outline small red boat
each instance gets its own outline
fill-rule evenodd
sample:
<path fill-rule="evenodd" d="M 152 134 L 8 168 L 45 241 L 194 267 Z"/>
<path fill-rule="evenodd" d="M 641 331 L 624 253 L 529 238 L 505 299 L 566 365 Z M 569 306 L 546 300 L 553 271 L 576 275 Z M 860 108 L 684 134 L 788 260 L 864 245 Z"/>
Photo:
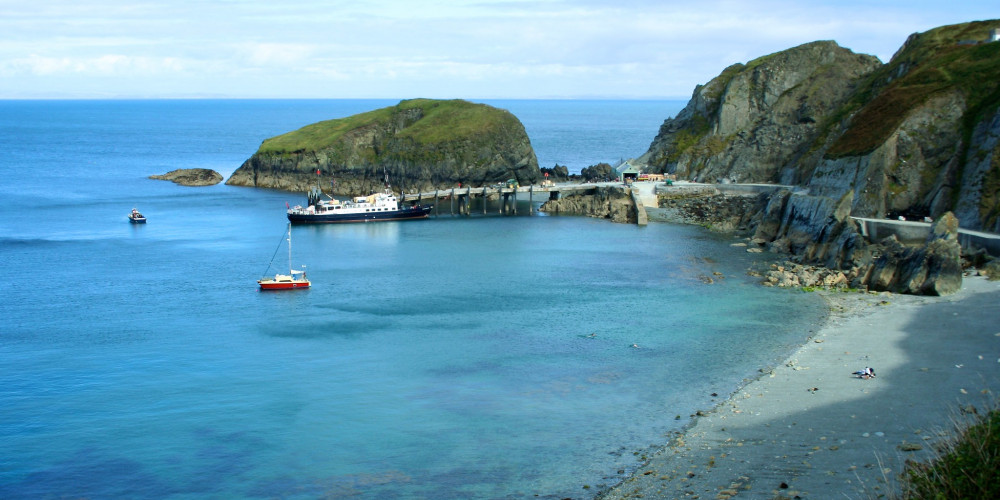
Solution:
<path fill-rule="evenodd" d="M 276 274 L 272 277 L 263 277 L 257 281 L 261 290 L 281 290 L 305 288 L 309 288 L 311 284 L 306 275 L 305 270 L 297 270 L 291 269 L 291 224 L 289 224 L 287 236 L 288 248 L 289 274 Z M 269 263 L 268 269 L 271 267 Z"/>

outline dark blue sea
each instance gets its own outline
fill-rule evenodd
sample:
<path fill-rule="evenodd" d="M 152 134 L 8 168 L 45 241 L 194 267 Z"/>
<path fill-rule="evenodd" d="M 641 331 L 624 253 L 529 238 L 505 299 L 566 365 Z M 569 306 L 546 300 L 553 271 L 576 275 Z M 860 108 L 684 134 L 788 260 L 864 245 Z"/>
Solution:
<path fill-rule="evenodd" d="M 209 167 L 228 177 L 267 138 L 307 124 L 395 104 L 395 100 L 0 101 L 0 498 L 172 498 L 588 498 L 618 481 L 700 409 L 707 409 L 803 341 L 824 312 L 813 295 L 759 287 L 745 270 L 762 265 L 723 236 L 696 227 L 654 223 L 644 227 L 573 216 L 550 216 L 520 208 L 518 216 L 441 214 L 426 221 L 292 228 L 294 265 L 306 265 L 313 288 L 287 292 L 259 292 L 254 281 L 264 274 L 286 231 L 285 203 L 302 203 L 304 194 L 217 185 L 195 189 L 146 178 L 178 168 Z M 662 122 L 684 105 L 674 101 L 485 101 L 513 112 L 524 123 L 542 166 L 565 165 L 572 170 L 643 154 Z M 130 225 L 125 216 L 135 206 L 150 218 L 145 226 Z M 287 268 L 287 253 L 279 249 L 274 265 Z"/>

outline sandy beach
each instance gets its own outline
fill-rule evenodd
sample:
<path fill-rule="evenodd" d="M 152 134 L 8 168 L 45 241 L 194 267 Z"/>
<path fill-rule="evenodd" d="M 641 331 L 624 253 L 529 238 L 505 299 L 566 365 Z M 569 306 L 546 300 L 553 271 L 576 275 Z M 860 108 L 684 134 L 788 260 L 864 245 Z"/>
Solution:
<path fill-rule="evenodd" d="M 605 499 L 644 498 L 875 498 L 899 488 L 895 482 L 906 460 L 926 460 L 933 452 L 934 444 L 955 427 L 952 422 L 971 411 L 981 411 L 997 400 L 992 391 L 1000 391 L 1000 281 L 988 281 L 981 277 L 966 277 L 961 292 L 944 297 L 825 292 L 832 311 L 826 324 L 780 366 L 752 382 L 712 409 L 705 409 L 692 425 L 636 472 L 634 476 L 601 496 Z M 865 380 L 851 374 L 868 366 L 875 368 L 876 378 Z"/>

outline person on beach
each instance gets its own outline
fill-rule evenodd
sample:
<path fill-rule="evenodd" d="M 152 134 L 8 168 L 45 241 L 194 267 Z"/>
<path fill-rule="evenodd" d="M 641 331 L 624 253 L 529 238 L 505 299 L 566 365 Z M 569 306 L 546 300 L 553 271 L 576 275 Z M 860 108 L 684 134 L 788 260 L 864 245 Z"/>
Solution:
<path fill-rule="evenodd" d="M 873 368 L 868 367 L 863 368 L 865 369 L 853 373 L 863 379 L 869 379 L 875 377 L 875 373 Z"/>

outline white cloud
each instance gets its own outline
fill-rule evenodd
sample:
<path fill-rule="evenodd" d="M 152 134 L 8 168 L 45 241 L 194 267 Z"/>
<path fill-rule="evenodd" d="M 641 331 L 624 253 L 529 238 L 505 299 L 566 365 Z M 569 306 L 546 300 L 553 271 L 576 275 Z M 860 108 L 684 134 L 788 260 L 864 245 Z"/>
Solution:
<path fill-rule="evenodd" d="M 254 42 L 243 46 L 240 51 L 244 53 L 248 64 L 257 67 L 277 66 L 278 67 L 293 66 L 307 60 L 317 52 L 317 48 L 311 45 L 292 43 L 260 43 Z"/>
<path fill-rule="evenodd" d="M 176 58 L 157 58 L 135 57 L 118 54 L 106 54 L 100 56 L 85 58 L 57 57 L 44 57 L 36 55 L 0 62 L 0 74 L 8 75 L 29 74 L 35 76 L 48 76 L 59 77 L 82 76 L 104 77 L 138 75 L 144 76 L 173 73 L 184 71 L 184 64 Z"/>
<path fill-rule="evenodd" d="M 756 2 L 705 0 L 700 3 L 652 0 L 377 0 L 373 2 L 300 0 L 286 2 L 248 1 L 148 0 L 136 3 L 113 0 L 95 0 L 86 4 L 55 0 L 34 0 L 30 4 L 0 0 L 0 74 L 6 79 L 0 97 L 34 95 L 63 87 L 70 89 L 111 86 L 114 94 L 144 93 L 151 88 L 167 88 L 178 94 L 224 94 L 238 97 L 406 97 L 414 95 L 453 97 L 518 97 L 614 95 L 688 97 L 695 85 L 706 82 L 727 66 L 818 39 L 832 39 L 850 49 L 888 59 L 910 33 L 950 23 L 984 18 L 994 14 L 988 2 L 963 2 L 957 6 L 946 0 L 888 0 L 884 2 L 763 0 Z"/>

